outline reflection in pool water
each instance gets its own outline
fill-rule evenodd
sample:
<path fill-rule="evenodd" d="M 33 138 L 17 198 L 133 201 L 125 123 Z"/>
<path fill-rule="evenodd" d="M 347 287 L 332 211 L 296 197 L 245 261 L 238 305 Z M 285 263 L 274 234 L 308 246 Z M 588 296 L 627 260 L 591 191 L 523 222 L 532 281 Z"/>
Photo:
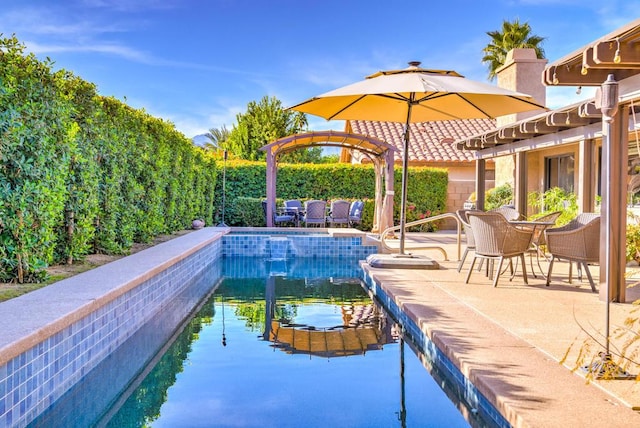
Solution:
<path fill-rule="evenodd" d="M 76 426 L 92 425 L 118 427 L 154 426 L 163 427 L 222 427 L 226 426 L 261 427 L 307 427 L 470 426 L 456 407 L 426 370 L 413 352 L 407 352 L 394 323 L 370 298 L 357 278 L 361 274 L 355 259 L 345 268 L 345 261 L 324 260 L 326 279 L 315 276 L 322 259 L 300 271 L 281 266 L 277 275 L 250 277 L 255 270 L 261 273 L 272 268 L 262 260 L 225 260 L 224 275 L 242 271 L 242 278 L 226 277 L 215 285 L 198 310 L 172 339 L 131 382 L 124 392 L 111 400 L 110 407 L 94 420 L 76 418 Z M 117 357 L 96 379 L 103 382 L 129 362 L 126 355 Z M 41 422 L 54 420 L 65 421 L 63 426 L 73 426 L 73 418 L 61 418 L 53 408 Z M 144 336 L 153 335 L 153 328 L 131 338 L 144 344 L 150 342 Z M 485 426 L 481 421 L 472 421 L 472 425 Z M 67 404 L 71 411 L 77 413 L 77 407 Z"/>

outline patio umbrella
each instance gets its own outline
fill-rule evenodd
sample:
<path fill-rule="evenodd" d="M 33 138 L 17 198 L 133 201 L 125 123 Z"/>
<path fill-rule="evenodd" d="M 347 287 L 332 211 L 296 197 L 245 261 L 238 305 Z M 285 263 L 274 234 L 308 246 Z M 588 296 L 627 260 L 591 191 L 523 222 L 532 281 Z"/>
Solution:
<path fill-rule="evenodd" d="M 405 123 L 403 154 L 402 192 L 400 222 L 400 254 L 404 255 L 408 153 L 409 145 L 409 124 L 419 122 L 481 118 L 494 118 L 503 115 L 544 108 L 530 96 L 501 88 L 485 83 L 469 80 L 454 71 L 424 69 L 419 67 L 420 62 L 410 62 L 408 68 L 400 70 L 380 71 L 361 81 L 342 87 L 312 98 L 289 108 L 298 111 L 319 116 L 329 120 L 359 120 L 400 122 Z"/>

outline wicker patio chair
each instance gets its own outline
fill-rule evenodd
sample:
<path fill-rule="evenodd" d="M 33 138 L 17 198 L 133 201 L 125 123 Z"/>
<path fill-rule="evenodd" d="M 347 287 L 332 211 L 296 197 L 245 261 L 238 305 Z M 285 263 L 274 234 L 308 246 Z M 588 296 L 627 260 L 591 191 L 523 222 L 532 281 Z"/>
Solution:
<path fill-rule="evenodd" d="M 460 209 L 456 211 L 456 214 L 460 220 L 465 234 L 466 242 L 466 246 L 464 252 L 458 265 L 457 271 L 460 272 L 463 266 L 467 256 L 470 251 L 475 251 L 475 242 L 472 229 L 467 216 L 467 213 L 472 212 L 476 212 L 480 210 L 466 209 Z"/>
<path fill-rule="evenodd" d="M 549 227 L 536 227 L 533 231 L 533 235 L 531 247 L 529 253 L 530 263 L 532 274 L 536 277 L 533 261 L 533 253 L 535 253 L 538 267 L 545 276 L 540 261 L 541 257 L 548 260 L 546 256 L 546 239 L 544 231 Z M 561 211 L 555 211 L 544 215 L 535 219 L 536 222 L 545 223 L 555 223 L 561 214 Z"/>
<path fill-rule="evenodd" d="M 560 227 L 545 230 L 547 248 L 551 256 L 547 276 L 546 285 L 549 286 L 554 263 L 557 259 L 570 261 L 569 276 L 569 283 L 571 283 L 572 277 L 572 262 L 578 263 L 578 265 L 583 267 L 587 275 L 592 291 L 596 293 L 596 288 L 587 264 L 598 263 L 600 250 L 600 215 L 596 213 L 581 213 L 569 223 Z"/>
<path fill-rule="evenodd" d="M 513 280 L 514 272 L 512 258 L 519 257 L 522 263 L 522 273 L 525 284 L 528 284 L 524 254 L 529 248 L 533 234 L 533 230 L 522 230 L 509 223 L 502 214 L 495 212 L 467 212 L 475 241 L 475 253 L 466 278 L 467 284 L 477 259 L 487 259 L 487 271 L 494 280 L 492 286 L 497 287 L 504 259 L 509 259 L 512 277 Z M 494 275 L 492 264 L 497 260 L 498 262 L 497 268 Z"/>
<path fill-rule="evenodd" d="M 520 220 L 524 218 L 516 209 L 507 205 L 505 205 L 498 208 L 493 209 L 488 211 L 489 212 L 499 213 L 503 215 L 505 219 L 509 221 Z"/>
<path fill-rule="evenodd" d="M 326 223 L 326 201 L 322 200 L 311 200 L 305 202 L 305 213 L 302 220 L 307 228 L 310 225 L 317 225 L 320 227 L 325 227 Z"/>
<path fill-rule="evenodd" d="M 345 200 L 336 200 L 331 202 L 329 215 L 327 216 L 326 220 L 332 228 L 336 225 L 341 225 L 348 226 L 349 220 L 350 202 Z"/>

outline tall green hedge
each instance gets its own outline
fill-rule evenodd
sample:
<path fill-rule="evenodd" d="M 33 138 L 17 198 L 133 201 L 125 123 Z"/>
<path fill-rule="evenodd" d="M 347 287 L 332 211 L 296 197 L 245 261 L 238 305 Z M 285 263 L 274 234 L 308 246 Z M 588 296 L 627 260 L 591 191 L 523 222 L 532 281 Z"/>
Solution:
<path fill-rule="evenodd" d="M 30 282 L 40 280 L 47 265 L 62 262 L 71 263 L 91 253 L 126 254 L 135 242 L 147 242 L 157 235 L 187 228 L 195 218 L 202 218 L 207 225 L 221 222 L 222 184 L 220 167 L 211 155 L 197 148 L 171 124 L 130 107 L 115 99 L 98 95 L 95 86 L 64 70 L 54 72 L 50 60 L 40 61 L 32 54 L 26 55 L 22 44 L 14 37 L 4 38 L 0 37 L 0 281 Z M 277 193 L 280 199 L 364 199 L 365 203 L 363 228 L 371 228 L 374 191 L 374 172 L 371 166 L 332 164 L 309 165 L 283 164 L 278 167 Z M 230 225 L 255 226 L 264 221 L 260 200 L 266 196 L 266 166 L 264 162 L 228 161 L 226 165 L 226 205 L 225 222 Z M 440 213 L 446 208 L 447 171 L 425 168 L 410 168 L 408 185 L 408 221 L 431 213 Z M 399 211 L 401 171 L 396 167 L 395 204 L 396 219 Z"/>
<path fill-rule="evenodd" d="M 214 218 L 214 190 L 217 174 L 214 159 L 194 145 L 171 124 L 129 107 L 115 99 L 98 96 L 95 86 L 64 70 L 54 72 L 49 61 L 39 61 L 33 54 L 25 55 L 23 45 L 14 37 L 0 39 L 0 281 L 30 282 L 42 279 L 44 267 L 57 262 L 71 263 L 93 252 L 126 254 L 135 242 L 147 242 L 157 235 L 189 227 L 193 219 L 201 218 L 210 225 Z"/>
<path fill-rule="evenodd" d="M 278 200 L 297 199 L 321 199 L 328 200 L 342 198 L 350 200 L 359 199 L 365 200 L 365 205 L 362 229 L 371 230 L 375 190 L 375 175 L 373 167 L 369 165 L 331 164 L 279 164 L 277 172 L 276 192 Z M 266 162 L 226 161 L 226 185 L 225 224 L 232 226 L 264 226 L 264 216 L 260 201 L 266 197 Z M 408 172 L 407 191 L 407 222 L 427 216 L 445 212 L 447 195 L 448 173 L 445 169 L 421 167 L 411 167 Z M 396 166 L 394 173 L 395 182 L 394 216 L 397 224 L 400 214 L 402 169 Z M 217 222 L 221 221 L 221 197 L 216 200 Z M 216 191 L 217 196 L 222 194 L 222 180 L 219 176 Z"/>

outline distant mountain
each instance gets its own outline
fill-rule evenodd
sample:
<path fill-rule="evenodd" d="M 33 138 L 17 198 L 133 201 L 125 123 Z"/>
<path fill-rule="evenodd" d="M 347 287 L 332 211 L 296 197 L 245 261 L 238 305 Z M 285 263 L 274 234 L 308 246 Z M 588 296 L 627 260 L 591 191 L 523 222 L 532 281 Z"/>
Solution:
<path fill-rule="evenodd" d="M 204 134 L 200 134 L 195 136 L 192 138 L 192 143 L 197 146 L 201 147 L 205 147 L 207 144 L 211 144 L 211 140 Z"/>

